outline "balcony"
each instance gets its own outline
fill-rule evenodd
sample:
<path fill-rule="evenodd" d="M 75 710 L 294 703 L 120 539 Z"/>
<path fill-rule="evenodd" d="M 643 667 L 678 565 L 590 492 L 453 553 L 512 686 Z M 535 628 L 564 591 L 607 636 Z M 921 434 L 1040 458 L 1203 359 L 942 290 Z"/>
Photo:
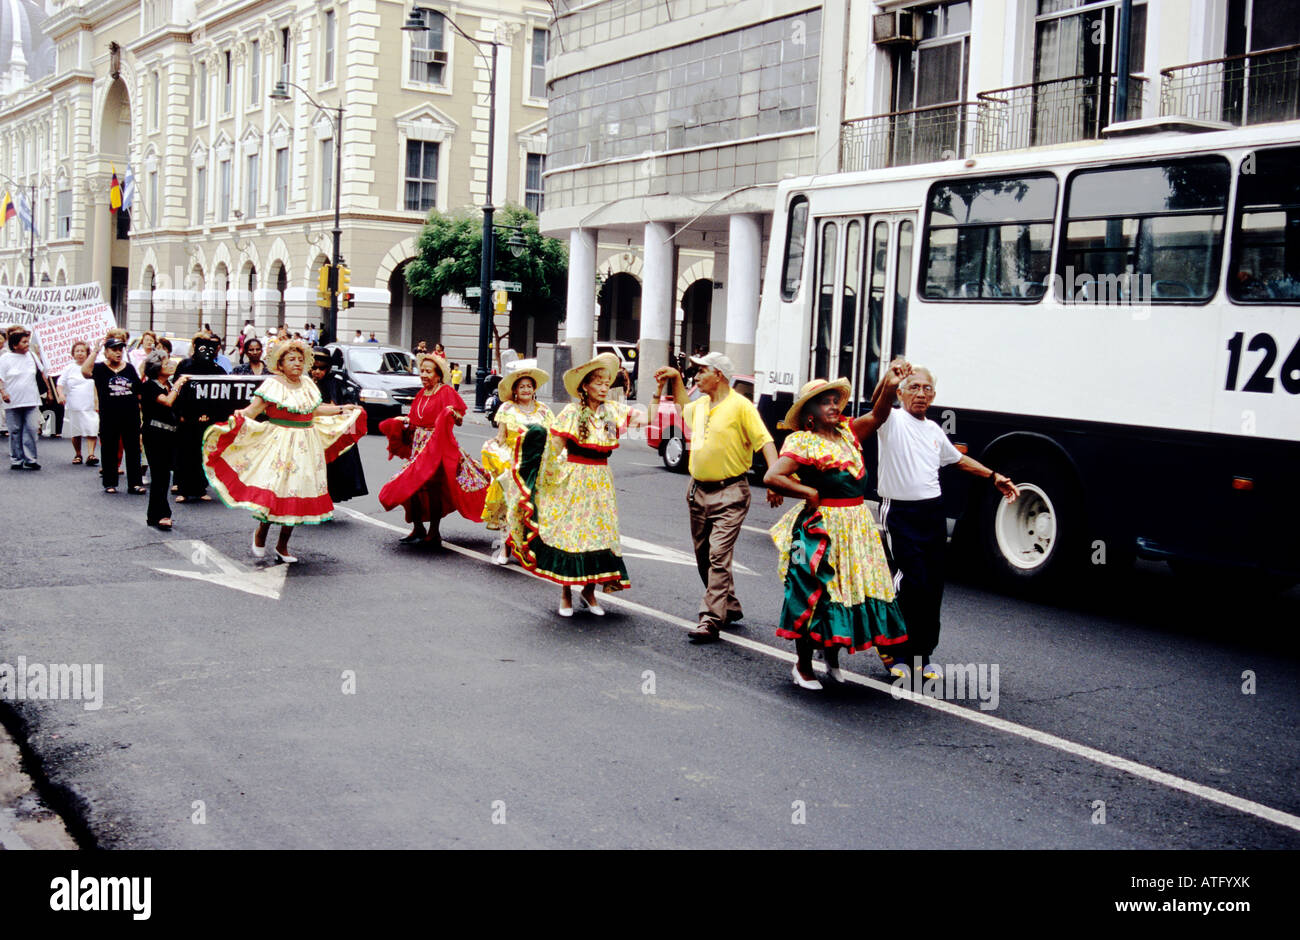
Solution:
<path fill-rule="evenodd" d="M 1217 121 L 1239 126 L 1300 119 L 1300 44 L 1271 49 L 1161 69 L 1160 116 L 1181 116 L 1200 120 Z"/>
<path fill-rule="evenodd" d="M 1117 76 L 1080 75 L 982 92 L 976 96 L 980 106 L 979 150 L 983 152 L 1014 150 L 1037 146 L 1049 146 L 1100 138 L 1102 130 L 1112 122 Z M 1125 120 L 1141 117 L 1146 79 L 1130 75 Z"/>
<path fill-rule="evenodd" d="M 1111 123 L 1116 82 L 1114 76 L 1078 76 L 979 92 L 976 102 L 963 102 L 888 113 L 844 122 L 841 129 L 841 169 L 846 172 L 963 158 L 972 154 L 1046 146 L 1099 138 L 1103 129 Z M 1146 79 L 1130 76 L 1127 118 L 1141 117 Z"/>
<path fill-rule="evenodd" d="M 968 129 L 974 126 L 976 118 L 976 105 L 968 102 L 933 106 L 879 115 L 843 122 L 841 130 L 841 164 L 844 171 L 868 170 L 965 157 L 968 149 Z"/>

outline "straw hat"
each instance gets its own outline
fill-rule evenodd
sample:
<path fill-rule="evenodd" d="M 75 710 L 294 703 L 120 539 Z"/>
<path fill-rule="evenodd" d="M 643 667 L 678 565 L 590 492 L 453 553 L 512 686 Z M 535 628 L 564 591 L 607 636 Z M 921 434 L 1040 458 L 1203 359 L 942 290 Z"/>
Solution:
<path fill-rule="evenodd" d="M 427 359 L 433 361 L 440 374 L 442 383 L 451 384 L 451 371 L 447 359 L 432 353 L 425 353 L 416 357 L 416 372 L 418 373 L 423 363 Z"/>
<path fill-rule="evenodd" d="M 304 358 L 304 372 L 314 360 L 314 349 L 304 341 L 291 339 L 276 344 L 272 349 L 266 361 L 267 366 L 272 372 L 281 373 L 280 365 L 283 358 L 290 350 L 297 350 Z"/>
<path fill-rule="evenodd" d="M 563 380 L 566 389 L 572 398 L 578 399 L 581 382 L 590 374 L 597 369 L 602 369 L 606 370 L 611 379 L 615 377 L 622 366 L 621 361 L 615 353 L 602 353 L 591 360 L 568 370 L 564 373 Z"/>
<path fill-rule="evenodd" d="M 513 401 L 514 387 L 519 380 L 525 378 L 532 378 L 536 390 L 550 380 L 550 375 L 543 370 L 536 368 L 522 368 L 509 371 L 499 382 L 497 388 L 499 400 L 503 402 Z"/>
<path fill-rule="evenodd" d="M 851 395 L 851 385 L 847 379 L 840 378 L 833 381 L 814 379 L 804 384 L 784 418 L 783 424 L 787 429 L 800 430 L 799 420 L 802 409 L 813 400 L 828 391 L 839 391 L 839 405 L 841 410 Z"/>

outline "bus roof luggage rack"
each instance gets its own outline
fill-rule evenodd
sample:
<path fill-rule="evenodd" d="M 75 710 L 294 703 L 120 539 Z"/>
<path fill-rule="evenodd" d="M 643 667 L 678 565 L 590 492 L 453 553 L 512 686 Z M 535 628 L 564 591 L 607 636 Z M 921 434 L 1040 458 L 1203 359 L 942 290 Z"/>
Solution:
<path fill-rule="evenodd" d="M 1101 131 L 1103 137 L 1109 139 L 1129 137 L 1149 136 L 1164 133 L 1176 133 L 1180 134 L 1213 132 L 1232 129 L 1234 125 L 1224 122 L 1200 119 L 1175 115 L 1166 115 L 1157 117 L 1116 122 L 1108 125 Z"/>

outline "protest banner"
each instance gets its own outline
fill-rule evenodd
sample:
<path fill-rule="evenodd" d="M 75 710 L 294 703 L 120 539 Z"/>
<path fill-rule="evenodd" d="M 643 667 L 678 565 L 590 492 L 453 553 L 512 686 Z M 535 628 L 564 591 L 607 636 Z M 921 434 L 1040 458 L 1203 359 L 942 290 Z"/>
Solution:
<path fill-rule="evenodd" d="M 109 305 L 103 303 L 78 310 L 44 316 L 32 328 L 33 336 L 49 375 L 59 375 L 72 360 L 71 351 L 74 342 L 80 340 L 88 343 L 92 351 L 108 330 L 116 325 Z"/>
<path fill-rule="evenodd" d="M 29 328 L 33 327 L 44 317 L 105 305 L 100 285 L 96 282 L 54 287 L 22 287 L 0 286 L 0 322 L 5 325 L 20 324 Z"/>
<path fill-rule="evenodd" d="M 234 411 L 244 408 L 251 402 L 254 391 L 266 380 L 266 376 L 244 376 L 224 375 L 218 376 L 190 375 L 178 399 L 177 409 L 183 420 L 197 422 L 200 417 L 207 416 L 210 421 L 221 422 L 227 420 Z"/>

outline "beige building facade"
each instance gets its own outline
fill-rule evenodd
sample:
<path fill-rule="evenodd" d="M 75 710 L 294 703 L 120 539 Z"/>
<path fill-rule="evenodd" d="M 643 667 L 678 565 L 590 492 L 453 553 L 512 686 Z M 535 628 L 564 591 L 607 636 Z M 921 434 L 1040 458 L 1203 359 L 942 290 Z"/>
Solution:
<path fill-rule="evenodd" d="M 40 285 L 97 281 L 133 334 L 147 327 L 187 336 L 204 323 L 232 338 L 248 318 L 262 331 L 283 323 L 294 331 L 323 319 L 317 303 L 318 274 L 331 255 L 337 149 L 341 145 L 341 252 L 350 271 L 355 307 L 339 313 L 338 334 L 346 341 L 356 330 L 405 347 L 420 339 L 444 342 L 452 358 L 474 359 L 478 312 L 454 296 L 438 304 L 412 300 L 403 275 L 428 209 L 478 211 L 488 198 L 490 43 L 499 42 L 492 201 L 542 207 L 540 178 L 547 146 L 544 71 L 550 9 L 536 0 L 431 5 L 428 32 L 402 31 L 412 5 L 394 0 L 143 0 L 54 0 L 42 28 L 56 49 L 52 73 L 0 98 L 0 169 L 13 192 L 36 192 L 36 238 L 12 221 L 0 234 L 0 283 Z M 134 187 L 128 222 L 110 211 L 111 175 L 126 185 L 128 172 Z M 269 97 L 279 79 L 294 83 L 285 102 Z M 445 16 L 482 44 L 483 53 L 454 31 Z M 344 107 L 340 141 L 333 109 Z"/>

